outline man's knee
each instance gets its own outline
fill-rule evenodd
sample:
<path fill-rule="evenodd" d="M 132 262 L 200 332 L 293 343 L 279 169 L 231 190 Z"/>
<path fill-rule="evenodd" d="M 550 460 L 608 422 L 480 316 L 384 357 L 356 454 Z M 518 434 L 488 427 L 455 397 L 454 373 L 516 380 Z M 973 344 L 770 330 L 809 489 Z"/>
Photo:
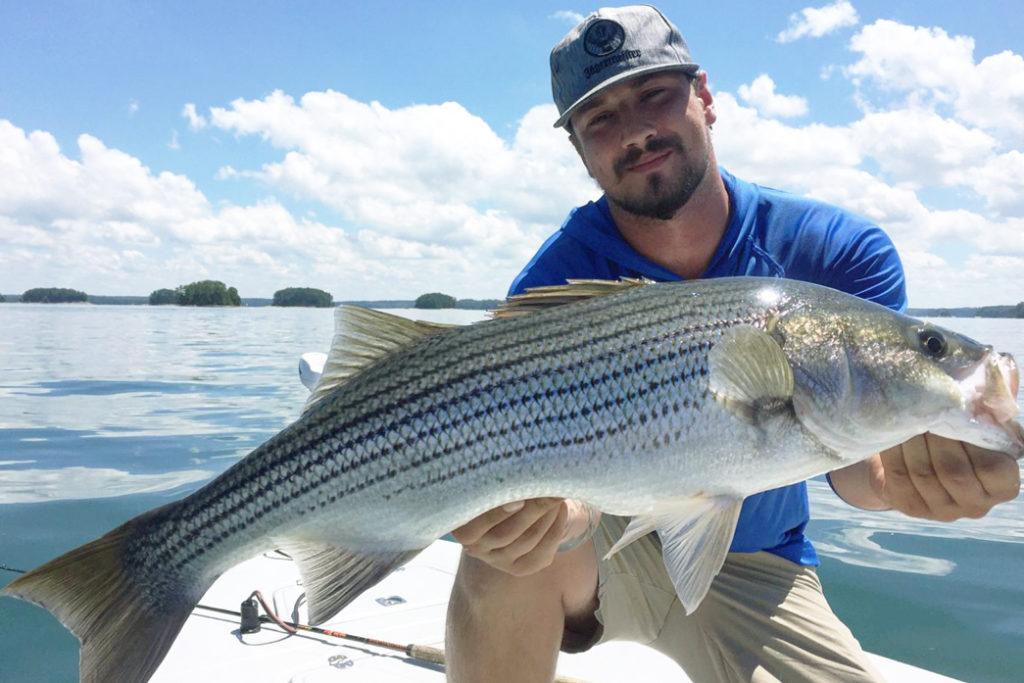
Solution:
<path fill-rule="evenodd" d="M 485 611 L 489 608 L 506 609 L 513 605 L 516 611 L 557 611 L 562 618 L 588 612 L 592 613 L 596 607 L 597 565 L 592 543 L 587 543 L 571 551 L 559 554 L 551 565 L 537 572 L 524 576 L 513 576 L 463 553 L 453 587 L 452 597 L 461 607 Z"/>
<path fill-rule="evenodd" d="M 484 562 L 469 556 L 464 553 L 461 558 L 455 580 L 454 589 L 467 598 L 486 601 L 503 600 L 511 597 L 543 600 L 552 598 L 558 591 L 558 572 L 553 570 L 553 566 L 525 576 L 515 576 L 495 568 Z"/>
<path fill-rule="evenodd" d="M 489 680 L 528 681 L 549 680 L 553 677 L 567 617 L 568 596 L 581 590 L 568 590 L 567 581 L 579 571 L 575 566 L 580 559 L 558 557 L 551 566 L 528 576 L 512 576 L 463 553 L 449 605 L 446 644 L 448 677 L 452 681 L 470 681 Z M 531 657 L 524 661 L 522 652 L 531 652 Z M 504 672 L 497 679 L 495 672 Z"/>

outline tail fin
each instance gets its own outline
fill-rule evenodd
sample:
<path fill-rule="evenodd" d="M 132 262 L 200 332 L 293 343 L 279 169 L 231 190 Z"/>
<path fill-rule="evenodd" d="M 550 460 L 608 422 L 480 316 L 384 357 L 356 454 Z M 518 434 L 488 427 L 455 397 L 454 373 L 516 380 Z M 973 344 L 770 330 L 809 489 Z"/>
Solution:
<path fill-rule="evenodd" d="M 135 582 L 124 560 L 125 543 L 138 523 L 137 518 L 93 541 L 66 553 L 23 575 L 0 590 L 0 594 L 21 598 L 47 609 L 81 640 L 80 665 L 80 682 L 87 683 L 117 681 L 127 683 L 143 683 L 149 679 L 168 651 L 186 619 L 207 587 L 183 585 L 165 593 L 171 597 L 156 605 L 142 586 Z M 172 583 L 174 577 L 161 577 Z"/>

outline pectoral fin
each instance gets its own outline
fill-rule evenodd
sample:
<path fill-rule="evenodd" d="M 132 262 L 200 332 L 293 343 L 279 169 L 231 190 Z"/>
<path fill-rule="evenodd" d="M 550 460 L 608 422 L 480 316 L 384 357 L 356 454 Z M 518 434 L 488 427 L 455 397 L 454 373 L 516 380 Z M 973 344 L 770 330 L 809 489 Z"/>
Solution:
<path fill-rule="evenodd" d="M 657 531 L 661 540 L 665 565 L 687 614 L 692 613 L 703 599 L 724 561 L 733 538 L 743 499 L 730 496 L 705 496 L 701 495 L 653 515 L 634 518 L 627 527 L 622 536 L 606 555 L 606 559 L 634 541 L 652 531 Z"/>
<path fill-rule="evenodd" d="M 709 387 L 715 400 L 727 410 L 749 424 L 767 425 L 780 415 L 791 414 L 794 388 L 794 375 L 788 360 L 778 343 L 767 333 L 751 326 L 741 325 L 728 330 L 708 353 Z"/>

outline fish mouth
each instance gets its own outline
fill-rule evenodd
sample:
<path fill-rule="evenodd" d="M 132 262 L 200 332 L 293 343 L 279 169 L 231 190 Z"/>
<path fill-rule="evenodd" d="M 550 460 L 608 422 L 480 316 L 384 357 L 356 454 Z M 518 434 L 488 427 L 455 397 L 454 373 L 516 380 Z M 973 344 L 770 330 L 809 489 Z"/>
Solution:
<path fill-rule="evenodd" d="M 967 407 L 973 420 L 997 426 L 1005 432 L 1015 448 L 1014 455 L 1018 458 L 1024 456 L 1024 429 L 1015 419 L 1020 412 L 1016 399 L 1019 388 L 1019 372 L 1018 367 L 1012 355 L 1005 353 L 997 353 L 990 350 L 970 373 L 959 382 Z"/>

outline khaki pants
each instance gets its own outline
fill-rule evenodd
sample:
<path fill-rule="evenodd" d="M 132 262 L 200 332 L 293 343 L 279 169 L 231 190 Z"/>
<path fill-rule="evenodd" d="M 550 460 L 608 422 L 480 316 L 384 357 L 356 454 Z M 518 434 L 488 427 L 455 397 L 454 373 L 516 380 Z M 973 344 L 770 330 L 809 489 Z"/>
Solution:
<path fill-rule="evenodd" d="M 563 649 L 578 650 L 605 640 L 628 640 L 646 644 L 676 660 L 695 683 L 730 681 L 836 681 L 877 682 L 882 680 L 847 627 L 838 620 L 825 600 L 816 572 L 812 567 L 800 566 L 770 553 L 730 553 L 704 601 L 692 615 L 686 616 L 664 566 L 660 545 L 653 533 L 629 546 L 607 561 L 599 561 L 599 608 L 596 616 L 604 628 L 590 638 L 567 632 Z M 594 537 L 598 558 L 604 557 L 629 520 L 605 515 Z"/>

